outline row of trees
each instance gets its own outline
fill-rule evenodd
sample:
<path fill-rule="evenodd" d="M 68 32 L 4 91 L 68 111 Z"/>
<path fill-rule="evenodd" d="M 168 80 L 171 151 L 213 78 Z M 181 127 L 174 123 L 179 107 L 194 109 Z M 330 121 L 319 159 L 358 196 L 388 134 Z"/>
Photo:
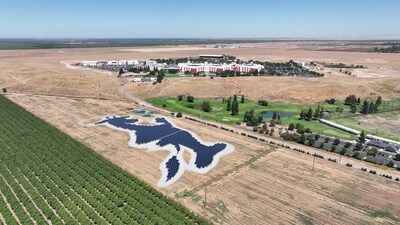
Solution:
<path fill-rule="evenodd" d="M 334 68 L 366 68 L 362 65 L 355 65 L 353 64 L 347 65 L 343 63 L 340 63 L 336 64 L 332 63 L 330 64 L 326 64 L 325 67 Z"/>
<path fill-rule="evenodd" d="M 310 107 L 308 111 L 301 110 L 300 115 L 299 115 L 301 120 L 305 120 L 310 121 L 313 119 L 316 120 L 323 117 L 323 107 L 320 107 L 318 104 L 318 108 L 315 110 L 314 110 Z"/>
<path fill-rule="evenodd" d="M 380 95 L 375 102 L 375 103 L 371 101 L 371 102 L 368 103 L 366 100 L 364 101 L 362 106 L 360 110 L 361 113 L 366 114 L 374 113 L 378 112 L 379 108 L 380 107 L 382 103 L 382 99 Z"/>
<path fill-rule="evenodd" d="M 237 95 L 233 95 L 233 101 L 231 97 L 230 96 L 227 100 L 223 99 L 223 102 L 226 102 L 226 111 L 231 111 L 231 115 L 238 115 L 239 111 L 239 106 L 237 98 Z M 241 103 L 244 103 L 244 97 L 242 94 Z"/>
<path fill-rule="evenodd" d="M 389 47 L 382 47 L 380 48 L 376 47 L 373 51 L 373 52 L 390 53 L 400 53 L 400 43 L 394 43 Z"/>

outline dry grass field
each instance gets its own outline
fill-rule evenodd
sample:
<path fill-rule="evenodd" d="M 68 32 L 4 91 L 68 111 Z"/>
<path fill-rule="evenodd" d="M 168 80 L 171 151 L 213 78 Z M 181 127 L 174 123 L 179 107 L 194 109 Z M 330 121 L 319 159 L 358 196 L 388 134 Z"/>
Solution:
<path fill-rule="evenodd" d="M 190 123 L 182 119 L 171 118 L 179 126 L 194 131 L 205 141 L 225 141 L 233 144 L 236 150 L 231 154 L 222 157 L 218 166 L 205 175 L 186 172 L 180 180 L 166 188 L 157 188 L 162 192 L 187 206 L 194 211 L 203 215 L 215 223 L 230 224 L 371 224 L 395 224 L 399 222 L 400 183 L 322 160 L 317 159 L 315 172 L 311 171 L 312 157 L 252 141 L 244 137 L 202 125 Z M 49 96 L 14 95 L 7 95 L 12 100 L 93 149 L 117 165 L 155 187 L 160 176 L 159 165 L 168 152 L 148 152 L 127 147 L 128 134 L 103 127 L 89 127 L 83 126 L 101 118 L 106 115 L 129 115 L 128 108 L 138 108 L 134 104 L 126 101 L 68 98 Z M 203 206 L 203 184 L 207 184 L 207 207 Z"/>
<path fill-rule="evenodd" d="M 293 60 L 320 61 L 331 63 L 362 64 L 369 69 L 352 71 L 359 77 L 348 77 L 334 70 L 324 78 L 260 77 L 217 78 L 169 78 L 157 85 L 139 85 L 131 83 L 123 86 L 125 92 L 142 99 L 153 97 L 174 97 L 180 94 L 190 94 L 197 97 L 224 97 L 238 92 L 254 99 L 266 99 L 271 101 L 314 102 L 334 97 L 342 100 L 351 93 L 361 97 L 375 97 L 380 94 L 385 98 L 400 97 L 400 54 L 380 54 L 354 50 L 354 46 L 348 51 L 307 44 L 287 43 L 257 44 L 252 48 L 222 49 L 208 49 L 196 46 L 141 48 L 117 48 L 7 51 L 0 51 L 0 88 L 6 87 L 9 93 L 7 97 L 94 150 L 117 165 L 148 183 L 167 195 L 217 224 L 400 224 L 400 183 L 326 161 L 317 159 L 315 171 L 311 171 L 312 157 L 252 141 L 244 137 L 182 119 L 170 118 L 179 126 L 197 133 L 200 138 L 206 141 L 223 141 L 233 144 L 236 150 L 231 154 L 222 157 L 218 165 L 205 175 L 198 174 L 186 171 L 180 180 L 166 188 L 157 188 L 157 182 L 161 175 L 159 165 L 169 152 L 149 152 L 128 147 L 129 134 L 110 129 L 103 126 L 93 127 L 84 126 L 108 115 L 125 115 L 130 113 L 128 109 L 139 107 L 120 96 L 119 89 L 127 80 L 115 78 L 117 74 L 73 67 L 69 64 L 85 60 L 120 59 L 144 59 L 195 56 L 206 53 L 234 55 L 242 59 L 267 60 L 277 62 Z M 207 183 L 207 207 L 203 206 L 203 187 Z"/>
<path fill-rule="evenodd" d="M 68 64 L 86 60 L 119 59 L 141 59 L 195 56 L 206 53 L 234 55 L 242 59 L 265 60 L 279 62 L 294 60 L 317 61 L 332 63 L 361 64 L 369 69 L 354 69 L 350 70 L 358 77 L 350 77 L 331 69 L 325 71 L 326 77 L 320 78 L 270 77 L 248 78 L 244 77 L 209 80 L 205 78 L 192 79 L 188 78 L 175 78 L 167 80 L 163 84 L 154 86 L 150 85 L 145 86 L 132 84 L 127 86 L 126 90 L 142 98 L 155 97 L 168 97 L 191 93 L 196 96 L 203 97 L 211 97 L 226 96 L 239 92 L 255 99 L 283 100 L 297 102 L 314 102 L 333 97 L 341 99 L 352 93 L 362 97 L 373 97 L 380 95 L 386 98 L 391 98 L 399 95 L 400 91 L 400 75 L 400 54 L 384 54 L 364 52 L 333 51 L 317 45 L 290 43 L 270 43 L 268 44 L 254 44 L 255 47 L 226 49 L 210 49 L 199 47 L 190 47 L 186 46 L 176 47 L 132 48 L 127 49 L 115 48 L 84 49 L 40 50 L 2 51 L 0 57 L 0 84 L 13 92 L 21 92 L 62 95 L 73 95 L 110 98 L 117 97 L 116 89 L 123 81 L 115 79 L 115 75 L 107 73 L 85 69 L 72 69 Z"/>

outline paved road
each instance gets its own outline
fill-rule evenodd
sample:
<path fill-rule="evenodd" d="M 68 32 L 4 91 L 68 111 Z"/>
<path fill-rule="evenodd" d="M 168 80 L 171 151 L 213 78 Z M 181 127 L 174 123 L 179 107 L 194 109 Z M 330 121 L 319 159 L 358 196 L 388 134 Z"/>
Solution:
<path fill-rule="evenodd" d="M 184 117 L 189 120 L 190 119 L 196 120 L 200 123 L 207 124 L 219 129 L 224 128 L 230 130 L 232 130 L 234 134 L 240 135 L 244 134 L 256 137 L 260 139 L 263 139 L 272 144 L 273 143 L 290 147 L 290 149 L 286 148 L 281 148 L 290 151 L 294 149 L 298 149 L 303 150 L 310 153 L 310 164 L 312 164 L 313 160 L 311 155 L 314 154 L 322 155 L 325 159 L 316 158 L 316 162 L 315 167 L 318 168 L 318 161 L 321 160 L 336 159 L 338 163 L 344 166 L 349 163 L 352 164 L 352 168 L 360 170 L 363 168 L 367 169 L 367 172 L 371 170 L 376 171 L 377 175 L 387 175 L 392 176 L 392 179 L 400 178 L 400 173 L 396 171 L 381 168 L 373 164 L 365 162 L 344 156 L 342 157 L 338 154 L 328 152 L 293 142 L 289 142 L 275 139 L 265 135 L 260 135 L 257 133 L 248 130 L 244 128 L 239 128 L 235 126 L 227 125 L 219 123 L 212 122 L 195 117 L 185 115 Z M 131 94 L 125 92 L 124 88 L 130 82 L 128 81 L 120 86 L 118 89 L 118 93 L 125 97 L 142 106 L 152 110 L 169 114 L 174 113 L 174 112 L 156 107 L 151 104 L 140 99 Z M 249 137 L 250 140 L 256 140 L 253 138 Z M 225 132 L 232 132 L 230 131 L 222 130 Z"/>

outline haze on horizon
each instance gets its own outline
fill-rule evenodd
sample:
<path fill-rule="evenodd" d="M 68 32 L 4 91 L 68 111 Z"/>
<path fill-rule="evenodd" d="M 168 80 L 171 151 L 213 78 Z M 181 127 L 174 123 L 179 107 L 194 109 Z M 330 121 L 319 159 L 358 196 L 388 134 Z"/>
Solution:
<path fill-rule="evenodd" d="M 15 0 L 13 1 L 2 1 L 0 11 L 0 38 L 326 38 L 349 37 L 375 37 L 379 38 L 390 37 L 400 38 L 400 15 L 397 11 L 400 7 L 400 1 L 390 0 L 375 1 L 371 0 L 350 0 L 320 1 L 314 0 L 296 1 L 282 0 L 284 1 L 261 0 L 231 1 L 223 0 L 217 1 L 207 0 L 195 3 L 190 1 L 178 0 L 167 1 L 155 0 L 150 2 L 121 0 L 117 2 L 113 2 L 101 0 L 95 1 L 83 1 L 73 0 L 66 2 L 52 1 L 48 0 L 32 1 Z"/>

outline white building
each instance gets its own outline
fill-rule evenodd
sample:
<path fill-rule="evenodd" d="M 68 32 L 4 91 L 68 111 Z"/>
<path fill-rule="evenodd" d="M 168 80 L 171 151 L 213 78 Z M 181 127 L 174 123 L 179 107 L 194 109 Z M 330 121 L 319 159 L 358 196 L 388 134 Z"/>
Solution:
<path fill-rule="evenodd" d="M 157 78 L 153 77 L 146 77 L 140 76 L 142 77 L 135 77 L 131 80 L 135 83 L 149 83 L 156 82 L 157 80 Z"/>
<path fill-rule="evenodd" d="M 81 64 L 82 66 L 95 67 L 97 66 L 97 61 L 82 61 Z"/>
<path fill-rule="evenodd" d="M 223 72 L 224 71 L 228 70 L 241 73 L 254 72 L 256 71 L 260 72 L 260 70 L 264 69 L 264 66 L 259 64 L 250 63 L 246 64 L 242 64 L 230 63 L 232 64 L 220 63 L 219 64 L 204 62 L 206 63 L 190 63 L 190 61 L 186 63 L 179 63 L 178 66 L 180 70 L 181 73 L 189 72 L 193 74 L 198 73 L 203 73 L 207 74 L 214 73 L 218 74 Z"/>
<path fill-rule="evenodd" d="M 144 62 L 146 63 L 145 64 L 149 69 L 149 70 L 153 71 L 156 67 L 157 66 L 157 62 L 153 60 L 148 60 Z"/>
<path fill-rule="evenodd" d="M 127 65 L 138 65 L 139 63 L 139 61 L 137 60 L 127 60 Z"/>
<path fill-rule="evenodd" d="M 310 63 L 309 62 L 301 61 L 294 61 L 296 64 L 304 68 L 309 68 L 310 67 Z"/>

